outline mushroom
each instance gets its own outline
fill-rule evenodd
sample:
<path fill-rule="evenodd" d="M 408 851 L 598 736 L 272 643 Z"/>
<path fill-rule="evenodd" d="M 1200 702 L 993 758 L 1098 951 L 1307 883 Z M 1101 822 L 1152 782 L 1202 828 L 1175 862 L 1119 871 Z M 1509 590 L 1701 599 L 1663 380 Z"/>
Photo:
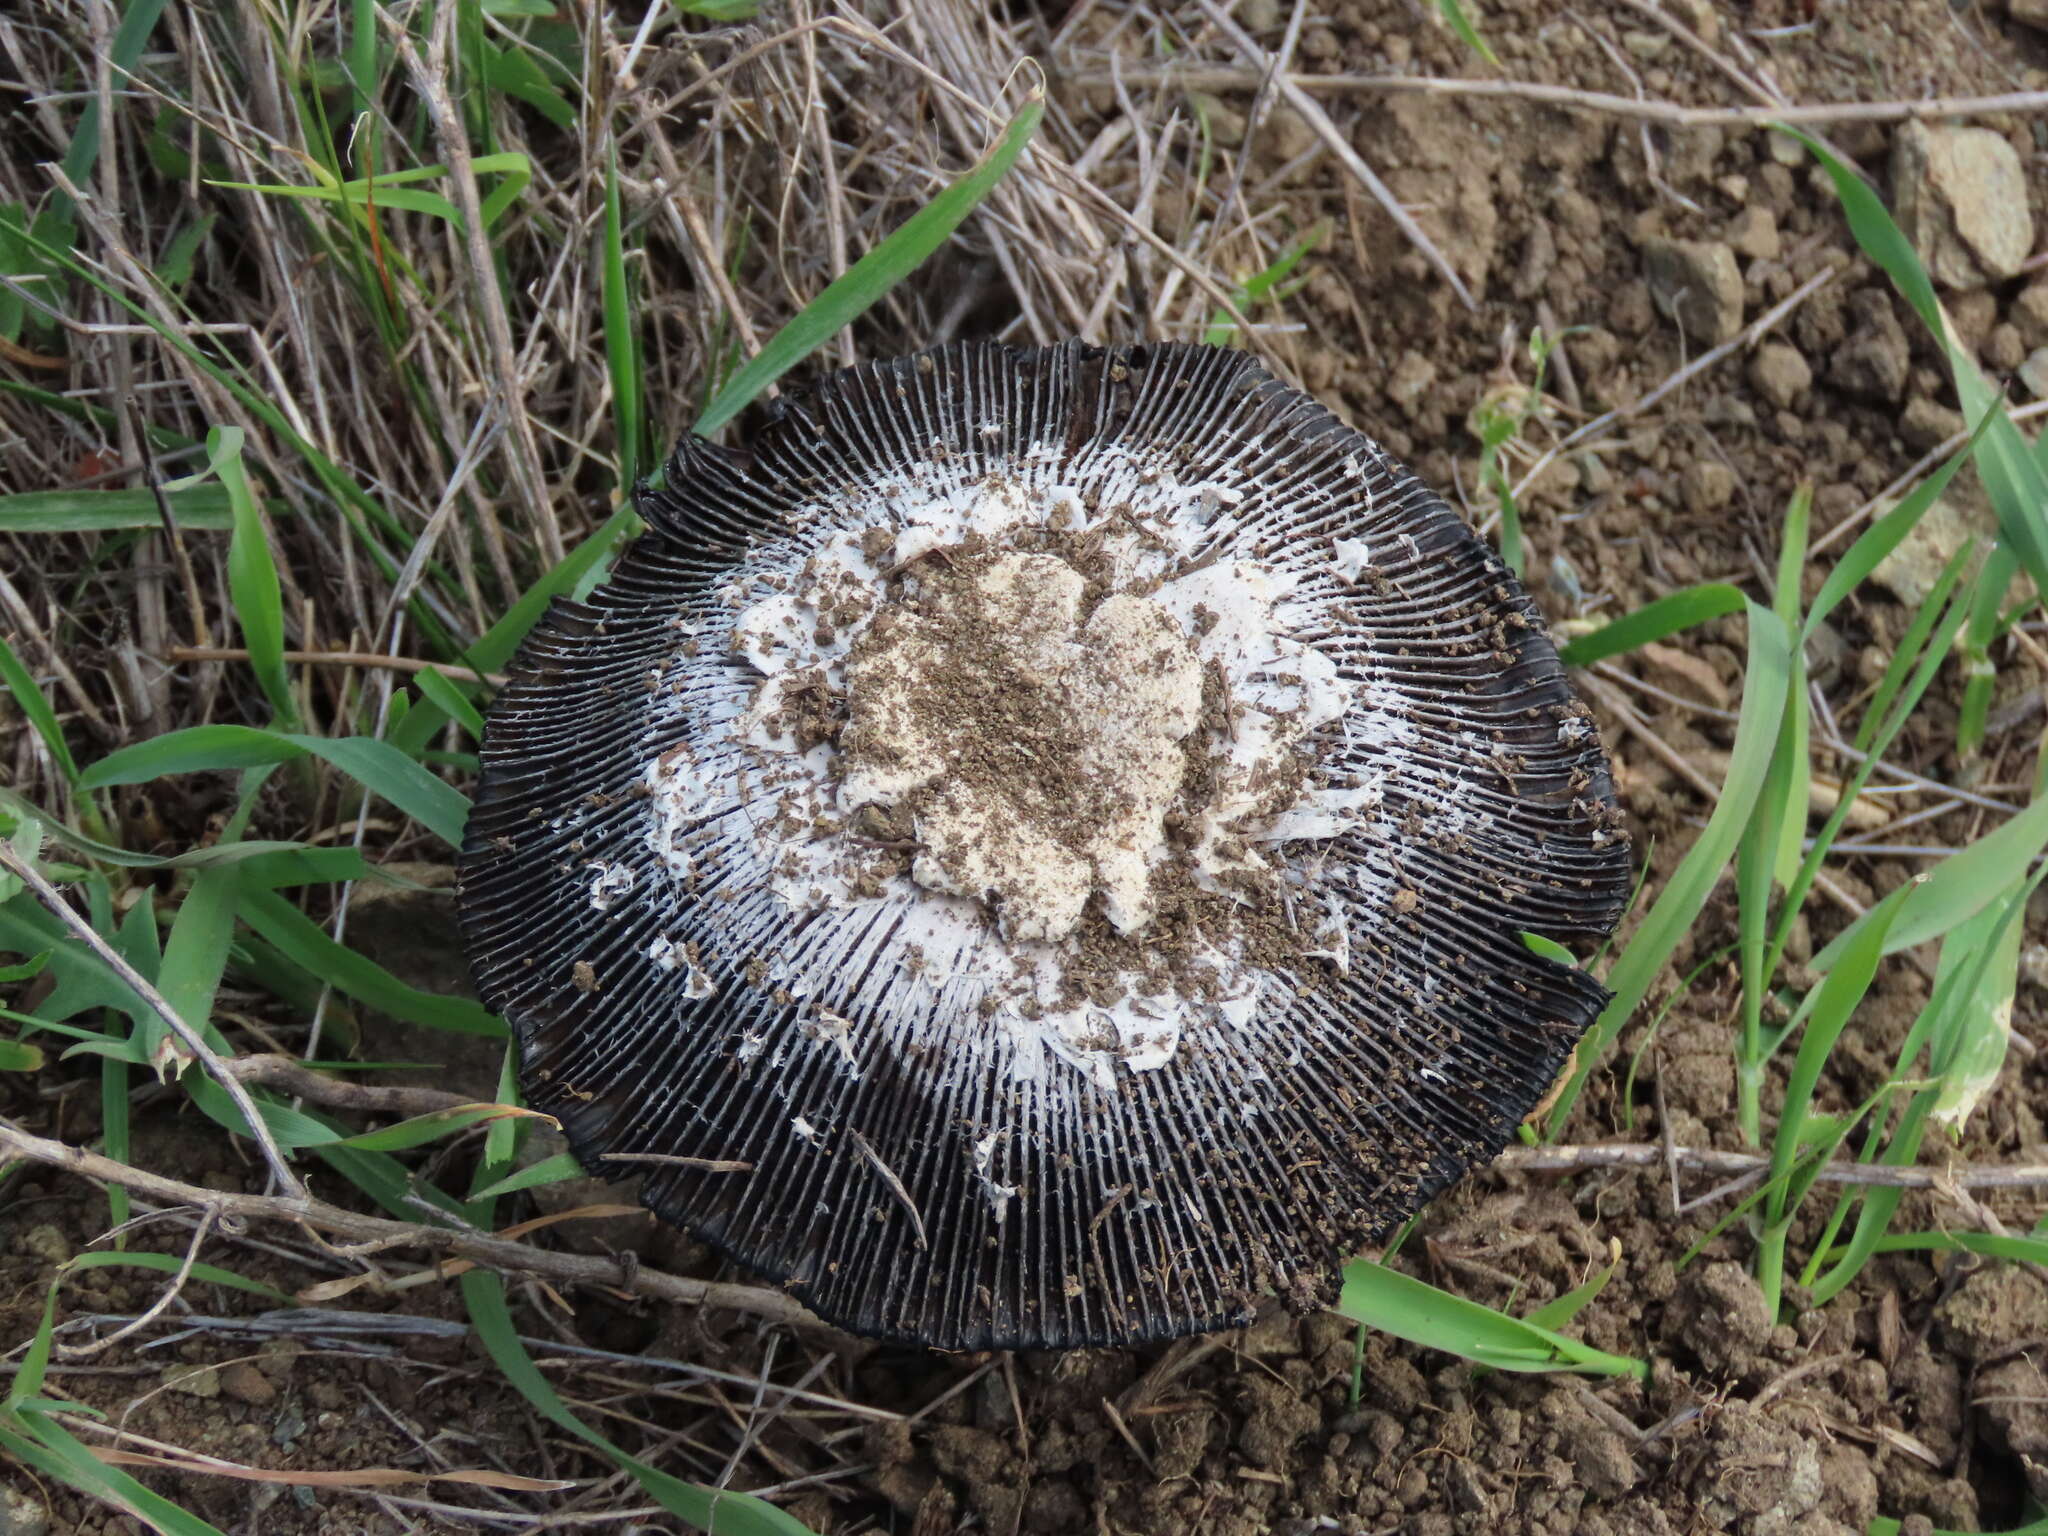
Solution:
<path fill-rule="evenodd" d="M 1265 1292 L 1308 1306 L 1329 1296 L 1338 1268 L 1503 1144 L 1551 1083 L 1608 994 L 1584 971 L 1532 952 L 1522 933 L 1604 938 L 1625 905 L 1629 862 L 1602 750 L 1526 592 L 1445 503 L 1366 438 L 1235 350 L 1179 345 L 1099 348 L 1073 342 L 1034 351 L 977 343 L 844 370 L 790 390 L 744 452 L 690 439 L 638 507 L 651 527 L 584 602 L 559 602 L 526 643 L 488 720 L 480 791 L 462 861 L 463 929 L 480 993 L 516 1030 L 528 1101 L 557 1118 L 586 1167 L 642 1175 L 645 1203 L 852 1332 L 955 1349 L 1125 1344 L 1242 1323 Z"/>

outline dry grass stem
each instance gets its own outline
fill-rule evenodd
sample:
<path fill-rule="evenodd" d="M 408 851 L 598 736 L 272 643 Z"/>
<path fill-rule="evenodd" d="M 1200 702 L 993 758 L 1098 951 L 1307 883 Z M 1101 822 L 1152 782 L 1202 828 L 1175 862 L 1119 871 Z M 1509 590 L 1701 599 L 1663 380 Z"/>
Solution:
<path fill-rule="evenodd" d="M 65 1144 L 32 1135 L 0 1119 L 0 1152 L 121 1188 L 160 1203 L 216 1208 L 218 1216 L 288 1223 L 386 1248 L 417 1248 L 510 1274 L 529 1274 L 569 1285 L 590 1285 L 687 1305 L 734 1309 L 774 1322 L 830 1331 L 788 1294 L 757 1286 L 691 1279 L 636 1265 L 629 1274 L 610 1258 L 536 1248 L 489 1233 L 406 1222 L 354 1212 L 312 1198 L 225 1193 L 192 1185 Z"/>
<path fill-rule="evenodd" d="M 245 1087 L 194 1026 L 180 1016 L 166 998 L 65 901 L 64 897 L 33 865 L 20 857 L 9 843 L 0 840 L 0 866 L 22 881 L 104 964 L 149 1007 L 226 1091 L 260 1150 L 276 1182 L 290 1200 L 306 1199 L 304 1187 L 296 1177 Z M 206 1205 L 204 1193 L 190 1203 Z"/>

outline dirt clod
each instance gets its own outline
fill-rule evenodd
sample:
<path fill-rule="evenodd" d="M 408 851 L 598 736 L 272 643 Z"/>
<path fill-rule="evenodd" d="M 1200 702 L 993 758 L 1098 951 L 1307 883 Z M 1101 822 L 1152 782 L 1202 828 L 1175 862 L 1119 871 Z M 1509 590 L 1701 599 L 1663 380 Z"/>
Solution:
<path fill-rule="evenodd" d="M 1721 1261 L 1703 1265 L 1683 1280 L 1673 1306 L 1679 1320 L 1678 1336 L 1709 1372 L 1738 1378 L 1752 1371 L 1769 1344 L 1772 1326 L 1761 1287 L 1750 1270 L 1734 1262 Z"/>

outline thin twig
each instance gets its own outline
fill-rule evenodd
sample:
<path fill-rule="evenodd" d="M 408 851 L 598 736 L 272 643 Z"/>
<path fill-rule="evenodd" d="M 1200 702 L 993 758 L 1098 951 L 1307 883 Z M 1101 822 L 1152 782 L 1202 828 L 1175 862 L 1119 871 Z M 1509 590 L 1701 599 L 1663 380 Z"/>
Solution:
<path fill-rule="evenodd" d="M 194 1026 L 181 1017 L 169 1001 L 64 900 L 55 887 L 7 844 L 0 842 L 0 865 L 18 877 L 34 891 L 43 904 L 81 939 L 164 1023 L 220 1083 L 244 1119 L 249 1134 L 256 1141 L 279 1186 L 294 1200 L 307 1199 L 305 1189 L 292 1171 L 246 1088 Z M 188 1203 L 205 1205 L 210 1197 L 205 1191 L 196 1191 Z"/>
<path fill-rule="evenodd" d="M 1827 265 L 1735 337 L 1687 362 L 1639 399 L 1586 422 L 1540 456 L 1513 489 L 1517 499 L 1526 495 L 1537 479 L 1552 462 L 1610 428 L 1643 413 L 1697 375 L 1735 352 L 1750 349 L 1791 315 L 1806 300 L 1848 270 L 1847 263 Z"/>
<path fill-rule="evenodd" d="M 1877 1165 L 1838 1160 L 1821 1167 L 1816 1176 L 1821 1183 L 1918 1189 L 1977 1189 L 2048 1188 L 2048 1164 L 1964 1164 L 1947 1167 Z M 1505 1149 L 1490 1167 L 1516 1173 L 1551 1173 L 1603 1168 L 1660 1168 L 1668 1153 L 1663 1146 L 1646 1144 L 1561 1144 L 1546 1146 L 1516 1146 Z M 1769 1155 L 1674 1146 L 1668 1155 L 1682 1170 L 1726 1176 L 1742 1177 L 1770 1167 Z"/>
<path fill-rule="evenodd" d="M 232 1057 L 224 1065 L 238 1081 L 276 1089 L 297 1098 L 334 1108 L 347 1109 L 375 1115 L 394 1115 L 407 1118 L 475 1104 L 475 1098 L 426 1087 L 373 1085 L 350 1081 L 313 1069 L 292 1058 L 272 1053 Z"/>
<path fill-rule="evenodd" d="M 788 1294 L 764 1287 L 692 1279 L 637 1265 L 629 1276 L 612 1257 L 540 1249 L 488 1233 L 399 1221 L 343 1209 L 302 1195 L 295 1198 L 214 1191 L 174 1180 L 64 1143 L 37 1137 L 0 1117 L 0 1154 L 21 1157 L 103 1183 L 117 1185 L 162 1204 L 213 1205 L 224 1216 L 295 1223 L 362 1242 L 421 1248 L 503 1272 L 528 1273 L 564 1283 L 594 1285 L 673 1302 L 743 1311 L 776 1322 L 822 1329 L 825 1325 Z"/>
<path fill-rule="evenodd" d="M 381 17 L 430 116 L 463 219 L 466 254 L 494 368 L 493 401 L 514 448 L 508 459 L 546 565 L 559 564 L 565 552 L 547 481 L 541 467 L 538 444 L 524 408 L 524 392 L 518 372 L 509 317 L 486 230 L 466 129 L 448 93 L 453 8 L 441 10 L 422 61 L 410 31 L 387 14 Z"/>
<path fill-rule="evenodd" d="M 1689 107 L 1670 102 L 1530 82 L 1398 75 L 1326 75 L 1286 73 L 1273 77 L 1276 87 L 1316 96 L 1419 94 L 1435 96 L 1510 99 L 1571 110 L 1643 120 L 1679 127 L 1768 127 L 1778 123 L 1796 125 L 1841 122 L 1888 122 L 1943 119 L 2041 111 L 2048 106 L 2048 91 L 2029 91 L 1983 96 L 1835 103 L 1810 103 L 1740 107 Z M 1121 68 L 1126 84 L 1211 92 L 1257 92 L 1269 77 L 1264 69 L 1221 67 Z M 1109 85 L 1108 72 L 1080 71 L 1063 78 L 1074 87 Z"/>
<path fill-rule="evenodd" d="M 178 1270 L 145 1311 L 112 1332 L 84 1345 L 58 1344 L 58 1353 L 75 1360 L 86 1359 L 103 1352 L 115 1344 L 141 1330 L 162 1313 L 181 1292 L 189 1277 L 198 1255 L 218 1216 L 218 1207 L 209 1203 L 202 1210 Z"/>
<path fill-rule="evenodd" d="M 281 658 L 288 663 L 386 669 L 410 673 L 433 671 L 453 679 L 478 682 L 501 688 L 510 680 L 505 674 L 480 672 L 462 666 L 413 658 L 362 652 L 341 652 L 286 650 Z M 165 651 L 164 660 L 171 663 L 251 660 L 251 653 L 246 649 L 222 647 L 174 646 Z"/>

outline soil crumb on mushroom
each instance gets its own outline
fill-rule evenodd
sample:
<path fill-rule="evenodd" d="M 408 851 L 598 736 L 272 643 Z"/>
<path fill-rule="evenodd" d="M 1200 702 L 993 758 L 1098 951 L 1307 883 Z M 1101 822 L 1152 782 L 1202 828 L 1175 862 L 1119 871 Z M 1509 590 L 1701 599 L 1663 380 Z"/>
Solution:
<path fill-rule="evenodd" d="M 1519 934 L 1604 936 L 1625 899 L 1627 867 L 1602 754 L 1526 595 L 1453 513 L 1371 443 L 1237 353 L 1198 347 L 1066 347 L 1033 352 L 977 345 L 842 372 L 795 391 L 744 457 L 690 442 L 642 509 L 653 528 L 584 605 L 561 606 L 529 643 L 489 723 L 483 789 L 465 857 L 465 926 L 484 996 L 516 1025 L 534 1104 L 561 1117 L 579 1155 L 662 1153 L 647 1201 L 855 1330 L 957 1347 L 1131 1341 L 1229 1324 L 1263 1291 L 1312 1300 L 1354 1253 L 1507 1138 L 1605 999 L 1587 975 L 1530 953 Z M 707 1178 L 685 1159 L 749 1164 L 748 1178 Z"/>

